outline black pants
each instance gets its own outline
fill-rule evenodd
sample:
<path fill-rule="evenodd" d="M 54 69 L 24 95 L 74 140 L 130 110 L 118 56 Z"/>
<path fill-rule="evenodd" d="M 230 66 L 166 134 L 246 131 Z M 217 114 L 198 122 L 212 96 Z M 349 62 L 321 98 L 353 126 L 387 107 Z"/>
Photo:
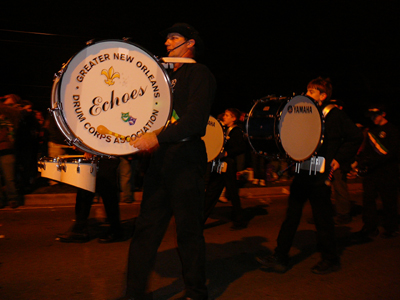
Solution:
<path fill-rule="evenodd" d="M 132 296 L 136 299 L 148 299 L 146 294 L 149 276 L 153 268 L 158 248 L 169 225 L 172 215 L 175 217 L 177 241 L 182 267 L 182 272 L 186 290 L 186 296 L 195 299 L 203 299 L 207 297 L 205 270 L 205 243 L 203 235 L 204 201 L 204 178 L 206 166 L 206 156 L 204 144 L 201 140 L 185 142 L 171 147 L 161 147 L 154 155 L 145 178 L 143 198 L 140 213 L 136 221 L 134 235 L 131 242 L 129 252 L 126 296 Z M 198 148 L 202 149 L 200 154 Z"/>
<path fill-rule="evenodd" d="M 110 231 L 118 232 L 121 228 L 120 222 L 119 199 L 118 175 L 117 171 L 119 163 L 119 159 L 101 159 L 99 162 L 99 167 L 96 178 L 96 192 L 98 192 L 102 198 L 108 221 L 110 224 Z M 87 226 L 87 222 L 95 194 L 89 191 L 82 189 L 78 189 L 76 199 L 75 209 L 76 219 L 76 229 L 79 230 L 79 227 L 83 227 Z"/>
<path fill-rule="evenodd" d="M 311 205 L 312 211 L 317 233 L 317 239 L 318 247 L 321 253 L 322 258 L 334 262 L 338 262 L 339 258 L 337 253 L 334 228 L 333 213 L 333 207 L 330 198 L 331 192 L 331 188 L 322 181 L 317 181 L 311 177 L 315 175 L 299 174 L 294 179 L 291 186 L 291 192 L 289 197 L 286 218 L 281 227 L 277 241 L 277 247 L 275 250 L 275 254 L 287 260 L 289 251 L 292 245 L 298 226 L 300 222 L 304 205 L 308 199 Z"/>
<path fill-rule="evenodd" d="M 243 219 L 243 215 L 237 182 L 236 175 L 236 165 L 234 159 L 227 160 L 227 171 L 220 174 L 216 172 L 212 172 L 209 176 L 209 181 L 206 190 L 204 223 L 211 213 L 217 203 L 220 196 L 222 192 L 224 187 L 226 187 L 226 197 L 232 204 L 232 220 L 235 222 L 241 222 Z"/>
<path fill-rule="evenodd" d="M 396 175 L 392 175 L 389 172 L 384 174 L 382 173 L 364 177 L 363 180 L 363 213 L 362 217 L 364 224 L 364 229 L 370 232 L 378 228 L 378 214 L 376 201 L 379 195 L 382 202 L 384 215 L 383 222 L 383 226 L 387 233 L 392 233 L 398 230 L 398 211 L 397 207 L 398 195 L 398 179 Z"/>

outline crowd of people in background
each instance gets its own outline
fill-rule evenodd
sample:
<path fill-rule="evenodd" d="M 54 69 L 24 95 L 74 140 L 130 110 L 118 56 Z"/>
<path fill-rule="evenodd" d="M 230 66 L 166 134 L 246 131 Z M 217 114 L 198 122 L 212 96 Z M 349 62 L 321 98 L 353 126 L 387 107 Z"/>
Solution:
<path fill-rule="evenodd" d="M 54 119 L 49 113 L 34 109 L 34 105 L 29 100 L 23 100 L 17 94 L 11 94 L 0 97 L 0 178 L 2 186 L 0 197 L 0 208 L 8 207 L 15 208 L 24 204 L 24 195 L 30 193 L 43 186 L 57 184 L 58 182 L 40 177 L 37 166 L 38 160 L 42 157 L 57 157 L 68 154 L 78 154 L 66 142 Z M 287 169 L 288 161 L 280 159 L 272 159 L 255 153 L 246 139 L 246 129 L 247 113 L 236 109 L 241 114 L 235 125 L 242 130 L 246 144 L 244 150 L 235 157 L 235 170 L 238 188 L 248 185 L 267 187 L 275 183 L 291 180 L 295 173 L 293 168 Z M 121 157 L 118 173 L 121 196 L 120 201 L 124 203 L 134 203 L 134 192 L 142 190 L 144 177 L 150 158 L 149 154 L 136 153 L 132 155 Z M 359 176 L 356 159 L 352 169 L 343 171 L 336 170 L 333 177 L 336 179 L 332 181 L 333 199 L 336 210 L 335 224 L 344 225 L 350 223 L 353 215 L 357 214 L 348 192 L 347 185 L 347 179 Z M 343 110 L 344 102 L 332 99 L 331 102 Z M 368 128 L 361 124 L 356 124 L 364 133 L 367 137 Z M 220 198 L 221 203 L 226 201 L 225 188 Z M 223 123 L 223 112 L 217 118 Z M 308 222 L 313 223 L 312 217 Z"/>
<path fill-rule="evenodd" d="M 54 118 L 49 113 L 34 109 L 33 103 L 27 100 L 23 100 L 16 93 L 0 97 L 0 174 L 2 189 L 0 200 L 0 208 L 8 207 L 15 208 L 24 204 L 24 196 L 45 185 L 54 185 L 58 182 L 41 178 L 37 166 L 38 160 L 42 157 L 58 157 L 69 154 L 78 154 L 72 148 L 66 144 L 65 138 L 59 129 Z M 291 177 L 290 171 L 279 177 L 278 173 L 287 163 L 279 160 L 269 160 L 251 151 L 250 146 L 246 143 L 245 151 L 236 156 L 236 170 L 239 183 L 243 184 L 249 182 L 255 185 L 266 186 L 268 181 L 286 180 Z M 121 157 L 119 172 L 121 195 L 121 202 L 128 203 L 134 202 L 134 192 L 142 189 L 144 175 L 148 164 L 149 155 L 138 154 Z M 244 131 L 246 113 L 241 112 L 241 119 L 237 121 L 237 126 Z"/>
<path fill-rule="evenodd" d="M 32 191 L 35 187 L 37 176 L 37 161 L 39 157 L 48 155 L 46 141 L 48 137 L 45 121 L 44 114 L 40 111 L 34 109 L 33 105 L 30 101 L 21 99 L 21 97 L 15 94 L 9 94 L 0 98 L 0 177 L 2 189 L 0 195 L 0 208 L 7 206 L 14 208 L 24 204 L 24 195 Z"/>
<path fill-rule="evenodd" d="M 68 146 L 53 117 L 49 114 L 35 109 L 32 103 L 27 100 L 22 100 L 16 93 L 0 97 L 0 180 L 2 189 L 0 195 L 0 208 L 9 207 L 14 208 L 24 205 L 24 195 L 30 193 L 43 186 L 57 184 L 58 182 L 40 177 L 37 166 L 38 160 L 42 157 L 56 157 L 72 153 L 72 147 Z M 358 176 L 367 177 L 363 180 L 371 182 L 363 186 L 368 190 L 364 196 L 367 213 L 364 217 L 366 226 L 360 236 L 369 236 L 377 234 L 375 198 L 378 194 L 386 200 L 386 198 L 395 199 L 397 194 L 393 192 L 398 182 L 395 172 L 398 168 L 394 156 L 398 155 L 397 150 L 391 149 L 390 156 L 384 155 L 388 149 L 382 147 L 376 140 L 386 138 L 386 132 L 376 132 L 377 137 L 370 134 L 369 128 L 357 124 L 364 132 L 364 142 L 351 168 L 343 170 L 339 169 L 334 172 L 332 184 L 333 200 L 336 209 L 334 221 L 336 225 L 344 225 L 352 222 L 352 217 L 361 211 L 355 211 L 347 189 L 347 179 Z M 293 168 L 287 169 L 288 161 L 280 159 L 272 159 L 256 154 L 246 140 L 246 124 L 247 114 L 234 108 L 230 108 L 237 114 L 234 125 L 243 137 L 243 142 L 240 153 L 235 153 L 233 158 L 235 170 L 230 169 L 229 174 L 236 174 L 235 189 L 248 185 L 267 187 L 274 182 L 284 181 L 292 179 L 295 174 Z M 142 189 L 145 172 L 150 158 L 149 154 L 137 153 L 129 156 L 121 157 L 118 170 L 119 187 L 121 194 L 120 202 L 131 203 L 135 201 L 134 192 Z M 373 157 L 374 168 L 378 167 L 378 177 L 365 176 L 365 166 L 368 159 L 363 151 L 368 143 L 374 146 L 375 151 L 370 150 L 369 157 L 374 153 L 379 153 L 378 157 Z M 383 107 L 369 109 L 370 126 L 383 118 L 386 128 L 386 113 Z M 209 216 L 216 199 L 220 198 L 220 202 L 226 201 L 225 194 L 230 201 L 239 197 L 232 197 L 232 188 L 223 191 L 221 197 L 214 195 L 213 204 L 206 211 Z M 389 174 L 389 178 L 385 179 L 385 184 L 392 184 L 389 188 L 383 190 L 377 185 L 375 190 L 369 191 L 380 178 L 386 178 L 385 174 Z M 398 140 L 392 136 L 396 134 L 395 127 L 391 124 L 391 137 L 393 141 L 390 147 L 398 150 Z M 384 209 L 388 212 L 392 211 L 395 200 L 389 200 L 391 204 L 385 204 Z M 389 236 L 397 235 L 397 231 L 391 224 L 392 228 L 387 230 Z M 336 100 L 331 100 L 339 109 L 343 109 L 343 102 Z M 217 117 L 224 126 L 224 112 Z M 240 225 L 235 227 L 245 227 L 246 220 L 242 220 Z M 235 206 L 237 210 L 241 211 L 239 200 Z M 380 128 L 380 124 L 375 124 L 372 131 Z M 232 140 L 231 145 L 220 153 L 227 154 L 225 150 L 232 147 Z M 308 223 L 314 223 L 313 218 L 309 218 Z M 229 132 L 225 131 L 227 136 L 229 141 Z M 386 168 L 390 168 L 390 172 L 386 172 Z M 221 182 L 221 188 L 226 185 Z"/>

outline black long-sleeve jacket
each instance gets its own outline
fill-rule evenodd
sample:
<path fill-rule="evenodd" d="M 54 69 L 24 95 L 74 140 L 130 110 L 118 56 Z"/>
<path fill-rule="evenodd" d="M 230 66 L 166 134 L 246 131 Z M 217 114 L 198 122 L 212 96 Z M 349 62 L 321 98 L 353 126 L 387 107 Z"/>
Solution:
<path fill-rule="evenodd" d="M 363 140 L 363 135 L 361 131 L 350 119 L 343 111 L 336 107 L 333 107 L 325 117 L 324 132 L 324 137 L 322 146 L 318 150 L 317 155 L 325 157 L 325 172 L 316 176 L 316 180 L 320 180 L 325 181 L 328 177 L 330 170 L 330 164 L 334 158 L 339 163 L 343 173 L 347 173 L 350 169 L 350 166 L 355 160 L 357 152 L 361 145 Z M 326 106 L 324 105 L 322 109 Z"/>
<path fill-rule="evenodd" d="M 386 173 L 393 177 L 397 177 L 399 172 L 399 162 L 398 158 L 400 149 L 399 132 L 397 128 L 389 122 L 384 125 L 372 127 L 367 133 L 366 138 L 365 145 L 357 160 L 360 169 L 367 169 L 369 174 L 379 174 Z"/>
<path fill-rule="evenodd" d="M 165 143 L 172 143 L 177 142 L 189 137 L 199 137 L 204 136 L 209 116 L 212 103 L 215 95 L 216 85 L 215 78 L 206 66 L 198 63 L 193 64 L 185 64 L 170 75 L 171 82 L 173 87 L 173 108 L 178 116 L 178 121 L 172 125 L 168 127 L 158 135 L 158 140 L 160 144 Z"/>

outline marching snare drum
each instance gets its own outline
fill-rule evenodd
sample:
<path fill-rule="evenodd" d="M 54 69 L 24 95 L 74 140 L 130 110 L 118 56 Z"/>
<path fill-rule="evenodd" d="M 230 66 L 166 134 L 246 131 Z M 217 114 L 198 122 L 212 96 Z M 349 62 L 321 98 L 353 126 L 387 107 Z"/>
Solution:
<path fill-rule="evenodd" d="M 83 155 L 66 155 L 52 158 L 48 157 L 43 157 L 38 160 L 38 171 L 41 172 L 41 176 L 64 183 L 69 184 L 84 189 L 95 192 L 97 168 L 98 163 L 97 160 L 91 160 L 85 159 Z"/>
<path fill-rule="evenodd" d="M 172 111 L 172 91 L 170 81 L 163 66 L 146 50 L 130 42 L 115 40 L 106 40 L 91 44 L 80 51 L 67 62 L 58 73 L 54 80 L 52 94 L 52 112 L 58 126 L 70 144 L 75 146 L 86 152 L 97 155 L 126 155 L 139 151 L 130 145 L 129 141 L 143 134 L 163 127 L 169 119 Z"/>
<path fill-rule="evenodd" d="M 42 177 L 45 177 L 53 180 L 60 181 L 61 181 L 61 179 L 60 158 L 58 157 L 53 158 L 49 157 L 43 157 L 39 159 L 38 164 L 38 172 L 40 172 Z"/>
<path fill-rule="evenodd" d="M 225 142 L 225 136 L 224 132 L 223 127 L 220 121 L 210 115 L 206 129 L 206 134 L 202 138 L 205 144 L 207 153 L 208 162 L 212 161 L 222 152 Z"/>
<path fill-rule="evenodd" d="M 65 158 L 61 158 L 60 161 L 61 176 L 60 181 L 67 184 L 90 191 L 94 193 L 96 185 L 97 164 L 97 160 L 88 160 L 81 157 L 67 157 Z"/>
<path fill-rule="evenodd" d="M 250 111 L 247 123 L 247 134 L 250 143 L 255 152 L 270 158 L 279 158 L 280 151 L 284 153 L 294 161 L 301 162 L 306 160 L 313 156 L 321 145 L 323 141 L 324 119 L 320 110 L 314 100 L 306 96 L 296 96 L 288 100 L 258 100 Z"/>

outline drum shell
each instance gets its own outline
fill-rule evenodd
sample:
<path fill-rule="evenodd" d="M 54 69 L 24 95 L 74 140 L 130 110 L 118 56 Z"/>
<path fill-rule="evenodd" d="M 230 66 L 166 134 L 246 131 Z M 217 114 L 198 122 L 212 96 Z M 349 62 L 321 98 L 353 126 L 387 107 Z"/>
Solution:
<path fill-rule="evenodd" d="M 286 98 L 282 100 L 262 99 L 257 101 L 250 112 L 247 122 L 247 133 L 250 144 L 255 152 L 270 159 L 289 158 L 294 161 L 299 162 L 305 161 L 315 154 L 323 143 L 324 121 L 323 115 L 317 103 L 311 97 L 299 95 L 289 99 Z"/>
<path fill-rule="evenodd" d="M 284 101 L 280 100 L 265 100 L 261 99 L 256 101 L 249 114 L 246 124 L 246 131 L 248 140 L 255 153 L 259 154 L 271 159 L 284 157 L 284 152 L 278 141 L 279 139 L 278 125 L 280 114 Z"/>
<path fill-rule="evenodd" d="M 41 174 L 42 177 L 48 178 L 54 180 L 94 192 L 96 186 L 97 164 L 97 160 L 86 160 L 83 155 L 64 155 L 66 156 L 54 157 L 42 157 L 38 162 L 38 170 Z"/>
<path fill-rule="evenodd" d="M 60 160 L 58 157 L 54 158 L 46 157 L 42 157 L 38 162 L 38 170 L 41 174 L 41 176 L 47 178 L 58 181 L 61 181 L 61 177 Z"/>
<path fill-rule="evenodd" d="M 97 162 L 94 161 L 74 158 L 65 158 L 61 160 L 61 182 L 83 189 L 90 191 L 94 193 L 96 186 Z"/>

